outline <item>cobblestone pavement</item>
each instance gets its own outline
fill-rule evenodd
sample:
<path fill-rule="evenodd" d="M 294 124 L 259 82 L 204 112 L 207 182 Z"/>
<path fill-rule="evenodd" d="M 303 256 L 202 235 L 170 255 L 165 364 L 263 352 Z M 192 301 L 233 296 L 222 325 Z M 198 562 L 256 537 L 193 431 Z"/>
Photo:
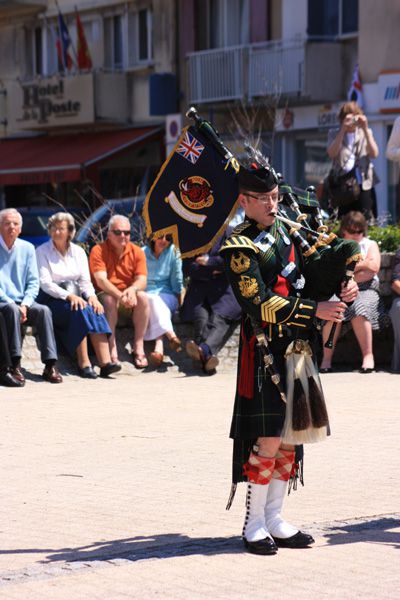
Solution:
<path fill-rule="evenodd" d="M 322 376 L 331 413 L 332 437 L 325 442 L 306 447 L 305 473 L 306 485 L 288 497 L 285 509 L 287 518 L 315 535 L 317 542 L 312 549 L 294 551 L 281 549 L 275 557 L 261 557 L 244 554 L 240 538 L 244 509 L 245 486 L 240 486 L 231 511 L 224 511 L 230 485 L 231 443 L 227 437 L 236 375 L 220 373 L 213 377 L 188 375 L 176 371 L 144 373 L 127 369 L 113 380 L 84 381 L 70 374 L 60 386 L 38 381 L 39 366 L 23 390 L 0 388 L 0 473 L 2 485 L 0 508 L 0 600 L 110 600 L 159 598 L 168 600 L 193 599 L 334 599 L 399 599 L 400 514 L 399 509 L 398 425 L 400 414 L 400 378 L 381 371 L 367 376 L 356 373 L 336 373 Z"/>

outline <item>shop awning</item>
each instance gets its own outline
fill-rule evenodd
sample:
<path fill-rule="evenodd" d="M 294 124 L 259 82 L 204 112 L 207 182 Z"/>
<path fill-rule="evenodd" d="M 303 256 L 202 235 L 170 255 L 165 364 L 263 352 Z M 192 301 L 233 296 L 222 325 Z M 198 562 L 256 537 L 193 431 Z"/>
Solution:
<path fill-rule="evenodd" d="M 104 161 L 116 154 L 136 145 L 144 143 L 162 135 L 162 127 L 144 127 L 113 131 L 47 136 L 30 138 L 6 139 L 0 140 L 0 185 L 19 185 L 69 181 L 77 181 L 84 178 L 86 169 Z"/>

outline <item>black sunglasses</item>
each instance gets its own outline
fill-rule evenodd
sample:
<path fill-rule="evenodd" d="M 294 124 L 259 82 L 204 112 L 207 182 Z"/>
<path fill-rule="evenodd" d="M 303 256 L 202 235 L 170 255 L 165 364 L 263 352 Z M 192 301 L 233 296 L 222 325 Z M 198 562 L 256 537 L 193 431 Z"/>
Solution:
<path fill-rule="evenodd" d="M 364 233 L 364 230 L 362 229 L 347 229 L 347 232 L 350 234 L 359 234 Z"/>
<path fill-rule="evenodd" d="M 112 230 L 112 233 L 117 236 L 121 236 L 122 234 L 126 236 L 130 236 L 131 232 L 130 230 L 126 230 L 114 229 L 116 230 Z"/>

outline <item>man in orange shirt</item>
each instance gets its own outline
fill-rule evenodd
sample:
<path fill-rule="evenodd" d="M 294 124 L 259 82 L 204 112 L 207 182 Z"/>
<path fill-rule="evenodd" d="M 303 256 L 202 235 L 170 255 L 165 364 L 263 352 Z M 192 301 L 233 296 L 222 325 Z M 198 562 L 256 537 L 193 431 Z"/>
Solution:
<path fill-rule="evenodd" d="M 97 290 L 101 292 L 100 298 L 105 308 L 106 316 L 112 331 L 109 341 L 111 358 L 112 362 L 118 362 L 118 356 L 115 335 L 115 330 L 119 318 L 133 322 L 134 334 L 132 349 L 133 362 L 136 368 L 144 368 L 148 366 L 147 360 L 144 352 L 144 334 L 147 327 L 149 315 L 149 308 L 147 296 L 145 290 L 147 283 L 147 269 L 145 255 L 142 249 L 130 241 L 131 228 L 129 219 L 121 215 L 113 215 L 109 221 L 106 241 L 93 247 L 90 254 L 89 262 L 91 274 Z"/>

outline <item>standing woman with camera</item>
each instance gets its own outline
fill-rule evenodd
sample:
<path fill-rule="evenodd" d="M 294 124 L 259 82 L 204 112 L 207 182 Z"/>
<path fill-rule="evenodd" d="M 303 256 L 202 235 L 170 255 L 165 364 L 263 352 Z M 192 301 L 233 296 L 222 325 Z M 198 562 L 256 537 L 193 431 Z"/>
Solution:
<path fill-rule="evenodd" d="M 342 105 L 338 115 L 340 127 L 329 130 L 327 152 L 332 161 L 332 168 L 328 180 L 328 190 L 333 207 L 337 207 L 339 218 L 350 211 L 361 211 L 368 222 L 372 216 L 373 199 L 372 190 L 374 183 L 374 170 L 371 159 L 378 157 L 379 150 L 371 130 L 368 126 L 368 120 L 362 110 L 356 102 L 347 102 Z"/>
<path fill-rule="evenodd" d="M 97 298 L 95 291 L 90 279 L 88 260 L 84 250 L 72 242 L 75 232 L 75 225 L 73 217 L 69 213 L 59 212 L 49 218 L 47 227 L 51 239 L 37 248 L 36 252 L 40 281 L 40 302 L 51 309 L 56 336 L 71 356 L 77 355 L 79 375 L 84 378 L 94 379 L 98 376 L 93 369 L 88 355 L 87 336 L 88 334 L 100 366 L 100 376 L 105 378 L 121 369 L 120 365 L 116 365 L 111 362 L 108 340 L 111 330 L 104 313 L 104 308 Z"/>

